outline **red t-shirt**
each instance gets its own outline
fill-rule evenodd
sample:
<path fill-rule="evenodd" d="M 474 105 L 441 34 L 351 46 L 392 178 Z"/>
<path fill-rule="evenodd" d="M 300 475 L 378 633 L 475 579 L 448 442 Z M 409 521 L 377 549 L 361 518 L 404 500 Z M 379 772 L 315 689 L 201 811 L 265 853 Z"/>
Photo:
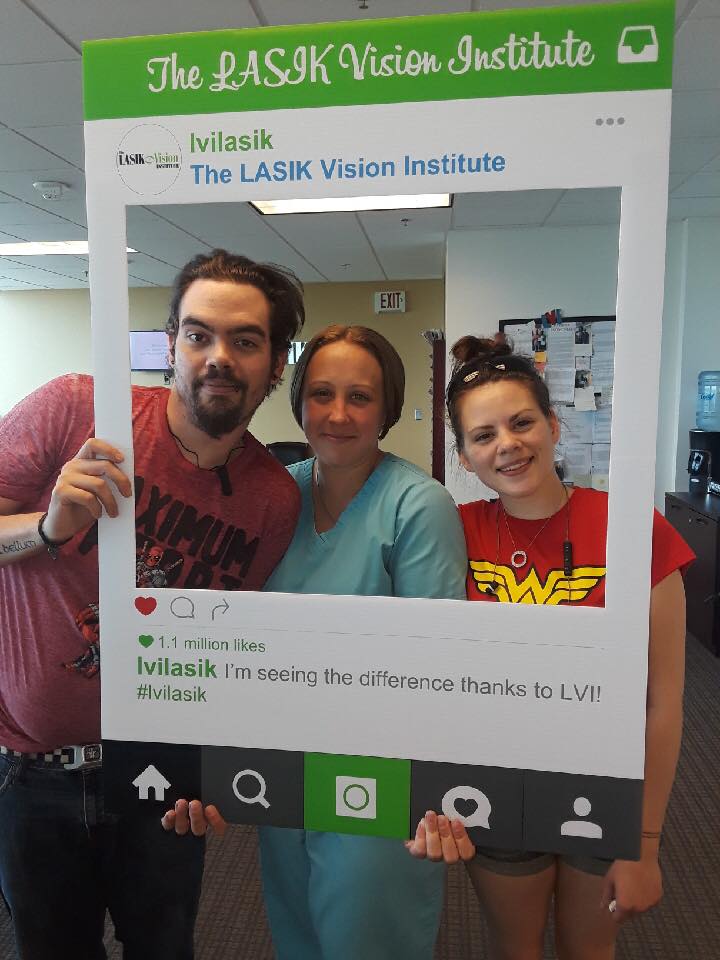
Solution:
<path fill-rule="evenodd" d="M 568 510 L 563 506 L 542 529 L 547 519 L 524 520 L 508 516 L 506 524 L 498 501 L 479 501 L 459 506 L 468 552 L 467 598 L 471 600 L 497 600 L 504 602 L 553 605 L 571 603 L 602 607 L 605 602 L 606 547 L 608 498 L 606 493 L 588 488 L 576 488 L 569 502 L 569 536 L 573 551 L 573 571 L 570 577 L 565 576 L 563 566 L 563 544 L 567 536 Z M 653 523 L 651 581 L 653 587 L 675 570 L 683 571 L 696 557 L 677 532 L 656 510 Z M 527 565 L 515 569 L 509 561 L 516 548 L 527 552 Z M 497 585 L 494 593 L 488 594 L 483 591 L 493 582 Z"/>
<path fill-rule="evenodd" d="M 226 467 L 232 494 L 224 496 L 217 471 L 199 469 L 181 455 L 166 423 L 168 389 L 136 387 L 132 391 L 135 446 L 136 554 L 137 583 L 141 586 L 259 590 L 284 554 L 292 537 L 299 512 L 299 491 L 288 472 L 247 432 L 243 449 Z M 60 746 L 98 741 L 100 734 L 100 711 L 97 529 L 96 524 L 62 547 L 56 561 L 45 552 L 0 568 L 0 744 L 24 752 L 42 751 Z M 45 511 L 60 469 L 94 433 L 92 378 L 70 374 L 54 380 L 24 399 L 0 421 L 0 496 L 21 503 L 21 512 Z"/>

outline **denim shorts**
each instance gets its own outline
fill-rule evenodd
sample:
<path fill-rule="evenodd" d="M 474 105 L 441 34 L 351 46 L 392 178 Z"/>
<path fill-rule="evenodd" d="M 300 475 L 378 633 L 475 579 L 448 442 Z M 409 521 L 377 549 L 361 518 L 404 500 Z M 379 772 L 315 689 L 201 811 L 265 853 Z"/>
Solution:
<path fill-rule="evenodd" d="M 550 867 L 558 860 L 584 873 L 603 877 L 611 865 L 613 861 L 589 856 L 568 855 L 512 850 L 504 850 L 478 847 L 476 857 L 467 864 L 471 871 L 475 865 L 493 873 L 509 876 L 528 876 L 539 873 Z"/>

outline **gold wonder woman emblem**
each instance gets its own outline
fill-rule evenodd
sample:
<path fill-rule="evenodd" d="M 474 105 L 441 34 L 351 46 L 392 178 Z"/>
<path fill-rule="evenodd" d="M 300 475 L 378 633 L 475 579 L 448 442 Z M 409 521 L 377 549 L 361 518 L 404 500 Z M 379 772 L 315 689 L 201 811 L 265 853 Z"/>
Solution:
<path fill-rule="evenodd" d="M 599 566 L 574 567 L 571 577 L 566 576 L 562 569 L 550 571 L 544 583 L 540 581 L 535 568 L 531 568 L 527 575 L 520 583 L 517 579 L 515 571 L 510 566 L 500 565 L 495 566 L 491 561 L 471 561 L 469 563 L 478 590 L 484 593 L 491 584 L 495 584 L 494 595 L 502 602 L 548 605 L 557 605 L 564 602 L 579 602 L 585 599 L 592 590 L 606 574 L 606 568 Z"/>

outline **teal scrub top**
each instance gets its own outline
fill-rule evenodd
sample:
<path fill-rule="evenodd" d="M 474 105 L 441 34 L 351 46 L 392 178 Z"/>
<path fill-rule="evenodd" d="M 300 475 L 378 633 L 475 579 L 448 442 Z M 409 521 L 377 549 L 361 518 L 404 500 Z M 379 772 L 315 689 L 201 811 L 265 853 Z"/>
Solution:
<path fill-rule="evenodd" d="M 265 585 L 265 590 L 278 592 L 464 599 L 467 558 L 464 536 L 455 503 L 444 487 L 408 461 L 386 453 L 331 529 L 321 534 L 315 531 L 312 495 L 313 459 L 288 467 L 301 490 L 302 508 L 294 537 L 283 559 Z"/>

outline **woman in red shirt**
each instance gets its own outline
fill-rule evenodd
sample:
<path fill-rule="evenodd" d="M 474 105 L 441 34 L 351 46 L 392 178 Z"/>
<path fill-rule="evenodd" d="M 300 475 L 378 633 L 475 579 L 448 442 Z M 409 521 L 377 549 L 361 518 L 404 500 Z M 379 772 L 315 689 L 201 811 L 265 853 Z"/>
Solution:
<path fill-rule="evenodd" d="M 554 450 L 561 430 L 546 385 L 530 359 L 513 354 L 508 343 L 466 336 L 454 346 L 455 367 L 447 391 L 448 411 L 462 465 L 498 494 L 498 499 L 467 504 L 460 508 L 469 552 L 467 599 L 487 602 L 604 605 L 607 494 L 593 490 L 568 487 L 560 479 L 554 465 Z M 681 573 L 694 556 L 673 528 L 656 512 L 653 528 L 645 766 L 641 854 L 640 861 L 610 861 L 533 852 L 475 849 L 462 823 L 428 811 L 408 847 L 412 855 L 450 862 L 464 860 L 488 922 L 496 960 L 540 960 L 549 910 L 554 905 L 557 952 L 561 960 L 612 960 L 618 923 L 657 904 L 663 891 L 657 853 L 665 810 L 674 777 L 681 736 L 684 663 L 685 601 Z"/>

